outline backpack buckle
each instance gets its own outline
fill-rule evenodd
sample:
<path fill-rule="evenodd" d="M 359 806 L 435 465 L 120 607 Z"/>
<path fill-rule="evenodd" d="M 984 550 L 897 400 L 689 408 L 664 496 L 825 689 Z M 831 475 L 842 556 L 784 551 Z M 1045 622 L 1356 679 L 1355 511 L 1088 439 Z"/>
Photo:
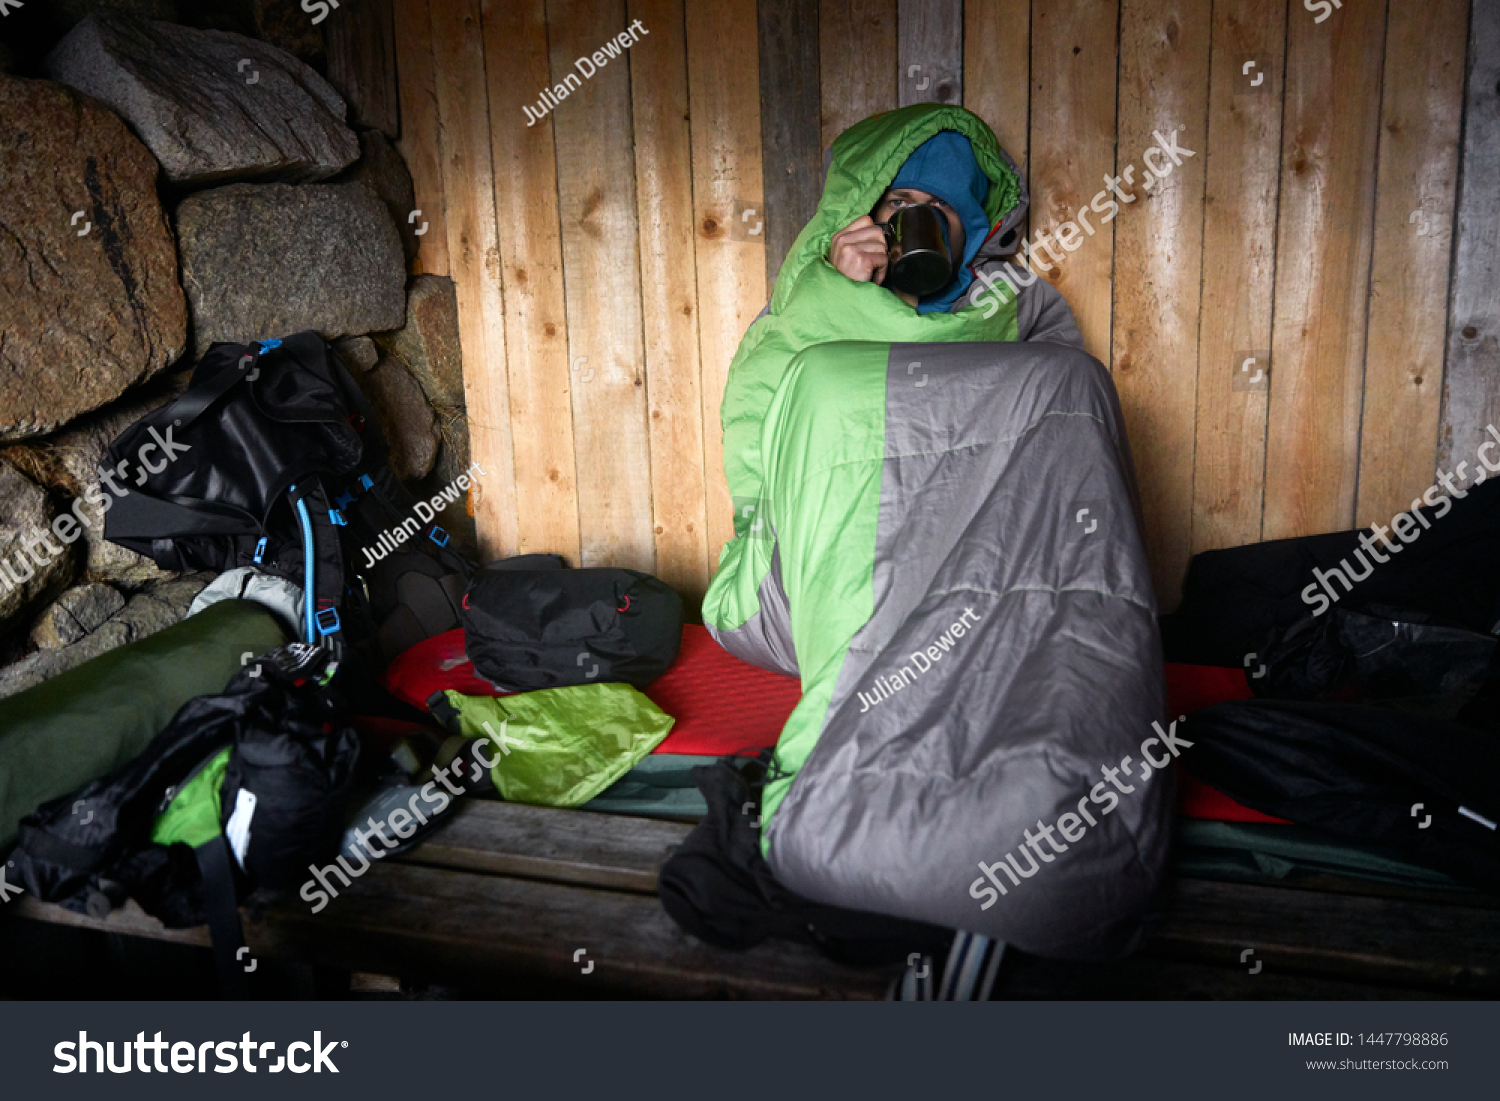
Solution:
<path fill-rule="evenodd" d="M 257 545 L 253 556 L 253 560 L 256 565 L 260 565 L 263 561 L 268 542 L 268 537 L 262 537 L 259 541 Z"/>
<path fill-rule="evenodd" d="M 347 526 L 347 522 L 345 518 L 337 508 L 329 510 L 329 516 L 331 523 L 335 526 Z"/>
<path fill-rule="evenodd" d="M 337 609 L 332 607 L 319 610 L 315 616 L 315 623 L 320 634 L 325 637 L 339 631 L 341 627 Z"/>
<path fill-rule="evenodd" d="M 435 525 L 429 534 L 429 538 L 440 547 L 446 547 L 450 539 L 449 535 L 445 530 Z M 438 538 L 440 532 L 443 538 Z"/>

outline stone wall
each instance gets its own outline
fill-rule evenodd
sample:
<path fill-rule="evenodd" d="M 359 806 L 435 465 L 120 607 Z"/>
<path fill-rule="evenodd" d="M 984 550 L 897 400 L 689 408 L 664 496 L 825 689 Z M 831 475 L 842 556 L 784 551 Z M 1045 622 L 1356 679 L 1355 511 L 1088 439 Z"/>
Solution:
<path fill-rule="evenodd" d="M 176 621 L 211 574 L 178 579 L 139 555 L 108 543 L 74 506 L 99 489 L 98 464 L 110 442 L 138 418 L 184 392 L 196 357 L 215 341 L 244 342 L 313 328 L 334 344 L 374 407 L 391 445 L 393 470 L 420 496 L 446 484 L 469 463 L 454 287 L 446 278 L 408 275 L 416 244 L 405 216 L 416 204 L 407 168 L 384 134 L 351 130 L 345 103 L 320 72 L 326 63 L 321 34 L 294 0 L 63 0 L 16 9 L 0 29 L 0 236 L 0 516 L 0 697 Z M 453 508 L 444 525 L 472 543 L 473 523 Z"/>

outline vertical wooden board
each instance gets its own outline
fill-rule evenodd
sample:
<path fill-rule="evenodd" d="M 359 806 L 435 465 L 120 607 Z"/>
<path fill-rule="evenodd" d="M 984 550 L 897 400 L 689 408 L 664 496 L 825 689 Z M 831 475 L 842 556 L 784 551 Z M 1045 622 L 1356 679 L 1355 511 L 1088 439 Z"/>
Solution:
<path fill-rule="evenodd" d="M 720 408 L 728 367 L 743 335 L 767 299 L 762 246 L 737 238 L 730 232 L 736 209 L 762 201 L 762 149 L 760 137 L 757 23 L 755 0 L 731 0 L 715 7 L 688 3 L 686 13 L 696 252 L 703 387 L 708 522 L 711 562 L 716 570 L 721 547 L 733 536 L 733 509 L 723 472 L 723 446 Z"/>
<path fill-rule="evenodd" d="M 963 97 L 963 0 L 898 0 L 899 102 L 902 106 L 918 103 L 962 104 Z"/>
<path fill-rule="evenodd" d="M 428 223 L 428 230 L 418 237 L 416 272 L 449 276 L 446 233 L 443 227 L 444 201 L 437 103 L 434 82 L 429 0 L 401 0 L 393 9 L 402 134 L 397 146 L 411 173 L 417 207 L 422 211 L 419 220 Z M 397 226 L 404 234 L 419 229 L 420 225 Z"/>
<path fill-rule="evenodd" d="M 1474 0 L 1470 33 L 1460 188 L 1450 304 L 1439 465 L 1451 472 L 1461 460 L 1473 463 L 1476 448 L 1486 436 L 1486 425 L 1500 426 L 1500 189 L 1495 182 L 1500 179 L 1500 4 L 1492 0 Z"/>
<path fill-rule="evenodd" d="M 394 142 L 401 135 L 392 0 L 361 0 L 357 3 L 348 3 L 328 19 L 324 27 L 328 61 L 328 80 L 349 104 L 348 122 L 354 127 L 380 130 Z"/>
<path fill-rule="evenodd" d="M 615 566 L 654 572 L 655 564 L 637 217 L 628 49 L 587 77 L 593 55 L 627 29 L 624 0 L 547 0 L 547 18 L 554 90 L 582 81 L 553 109 L 574 428 L 581 563 L 586 566 Z"/>
<path fill-rule="evenodd" d="M 532 126 L 522 107 L 536 109 L 541 90 L 552 85 L 544 0 L 486 0 L 484 30 L 486 55 L 505 60 L 487 67 L 491 138 L 495 162 L 494 188 L 505 289 L 505 327 L 511 426 L 514 443 L 519 551 L 561 554 L 575 565 L 581 561 L 573 414 L 557 178 L 552 113 L 548 112 Z"/>
<path fill-rule="evenodd" d="M 1032 242 L 1051 235 L 1081 207 L 1088 207 L 1116 166 L 1117 0 L 1050 0 L 1033 8 L 1031 51 L 1030 179 L 1032 184 L 1030 218 Z M 1112 224 L 1103 226 L 1076 251 L 1055 264 L 1040 247 L 1032 251 L 1033 266 L 1062 292 L 1077 319 L 1088 352 L 1107 363 L 1110 355 L 1111 291 L 1114 228 Z M 1121 153 L 1122 162 L 1143 152 L 1137 149 Z"/>
<path fill-rule="evenodd" d="M 990 125 L 1003 147 L 1017 163 L 1025 177 L 1028 153 L 1031 0 L 966 0 L 963 10 L 964 105 Z"/>
<path fill-rule="evenodd" d="M 657 575 L 677 589 L 691 608 L 700 605 L 710 577 L 705 502 L 703 395 L 699 346 L 690 135 L 683 0 L 630 0 L 627 15 L 651 30 L 649 37 L 631 49 L 631 88 L 639 224 L 641 228 L 641 278 Z"/>
<path fill-rule="evenodd" d="M 898 69 L 892 67 L 891 59 L 897 55 L 897 21 L 896 0 L 819 0 L 819 32 L 822 150 L 825 155 L 837 136 L 859 120 L 897 107 Z"/>
<path fill-rule="evenodd" d="M 743 213 L 748 226 L 764 221 L 757 235 L 764 237 L 767 286 L 771 288 L 794 239 L 814 213 L 821 194 L 822 164 L 819 81 L 818 0 L 760 0 L 758 7 L 762 146 L 777 153 L 772 170 L 765 173 L 765 212 Z"/>
<path fill-rule="evenodd" d="M 1176 606 L 1191 550 L 1191 527 L 1204 190 L 1211 10 L 1199 0 L 1124 0 L 1121 10 L 1118 141 L 1123 150 L 1137 151 L 1135 201 L 1123 206 L 1116 222 L 1112 349 L 1114 376 L 1135 458 L 1145 522 L 1145 543 L 1159 601 L 1167 611 Z"/>
<path fill-rule="evenodd" d="M 1419 4 L 1392 3 L 1388 18 L 1360 443 L 1356 524 L 1385 523 L 1434 482 L 1452 243 L 1451 227 L 1457 181 L 1469 0 L 1426 0 Z"/>
<path fill-rule="evenodd" d="M 1350 528 L 1353 520 L 1371 249 L 1371 237 L 1385 22 L 1385 4 L 1347 4 L 1322 23 L 1294 6 L 1289 15 L 1285 104 L 1263 538 L 1274 539 Z"/>
<path fill-rule="evenodd" d="M 1253 353 L 1270 352 L 1280 162 L 1287 0 L 1219 0 L 1214 6 L 1204 217 L 1201 319 L 1199 329 L 1197 401 L 1193 486 L 1192 552 L 1256 543 L 1261 533 L 1268 397 L 1275 373 L 1256 381 L 1254 372 L 1271 366 Z"/>
<path fill-rule="evenodd" d="M 432 37 L 436 94 L 442 140 L 446 228 L 451 275 L 456 287 L 472 458 L 486 474 L 477 480 L 471 496 L 481 551 L 486 560 L 513 553 L 518 544 L 514 461 L 506 364 L 504 310 L 494 198 L 482 22 L 479 0 L 431 0 Z"/>

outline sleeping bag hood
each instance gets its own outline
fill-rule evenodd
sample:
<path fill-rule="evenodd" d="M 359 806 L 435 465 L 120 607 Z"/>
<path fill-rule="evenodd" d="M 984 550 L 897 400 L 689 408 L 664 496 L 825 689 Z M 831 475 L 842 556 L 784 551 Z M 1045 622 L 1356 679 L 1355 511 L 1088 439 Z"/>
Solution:
<path fill-rule="evenodd" d="M 942 131 L 953 131 L 968 139 L 974 157 L 991 184 L 983 206 L 989 225 L 976 250 L 971 232 L 969 267 L 1014 253 L 1016 238 L 1012 233 L 1026 213 L 1030 195 L 1015 163 L 1000 146 L 992 130 L 978 116 L 961 107 L 932 104 L 919 104 L 867 118 L 844 131 L 833 143 L 826 166 L 823 195 L 816 212 L 795 241 L 778 275 L 771 310 L 774 315 L 785 302 L 798 275 L 814 262 L 826 260 L 833 235 L 859 217 L 870 214 L 886 190 L 892 186 L 914 152 Z"/>
<path fill-rule="evenodd" d="M 760 497 L 760 435 L 767 406 L 793 356 L 808 346 L 839 340 L 887 340 L 907 342 L 1011 341 L 1017 336 L 1014 300 L 1002 302 L 998 309 L 971 304 L 955 312 L 919 314 L 884 286 L 850 280 L 827 260 L 833 235 L 861 216 L 869 215 L 913 153 L 936 134 L 949 129 L 966 137 L 990 184 L 984 207 L 992 227 L 968 265 L 971 270 L 1015 252 L 1016 232 L 1029 204 L 1027 188 L 1013 160 L 1002 150 L 991 128 L 974 113 L 956 105 L 918 104 L 869 117 L 844 131 L 831 146 L 822 196 L 815 214 L 795 239 L 779 272 L 768 312 L 751 324 L 731 364 L 721 408 L 726 476 L 736 504 L 736 535 L 742 535 L 755 521 L 744 509 Z"/>

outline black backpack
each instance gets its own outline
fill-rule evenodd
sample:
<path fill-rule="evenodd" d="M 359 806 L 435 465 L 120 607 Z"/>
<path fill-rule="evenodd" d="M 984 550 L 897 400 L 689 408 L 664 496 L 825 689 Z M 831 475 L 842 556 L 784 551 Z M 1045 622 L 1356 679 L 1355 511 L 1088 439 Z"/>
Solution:
<path fill-rule="evenodd" d="M 478 572 L 464 597 L 462 617 L 466 652 L 478 673 L 502 691 L 519 691 L 604 682 L 624 682 L 643 688 L 667 670 L 676 658 L 684 625 L 681 597 L 665 582 L 636 570 L 608 568 L 565 569 L 557 555 L 531 555 L 495 563 Z"/>
<path fill-rule="evenodd" d="M 342 722 L 343 707 L 326 685 L 331 664 L 329 651 L 295 642 L 271 652 L 237 674 L 222 694 L 192 699 L 132 762 L 72 794 L 45 804 L 22 820 L 13 857 L 20 883 L 38 898 L 100 919 L 130 898 L 169 928 L 186 928 L 209 922 L 221 975 L 243 980 L 243 969 L 232 966 L 242 938 L 237 903 L 255 889 L 287 889 L 307 878 L 309 865 L 331 862 L 338 851 L 349 801 L 359 775 L 361 757 L 359 736 Z M 218 761 L 221 765 L 219 833 L 192 847 L 186 843 L 158 844 L 151 839 L 158 818 L 193 779 Z M 242 849 L 243 871 L 233 852 Z"/>
<path fill-rule="evenodd" d="M 105 520 L 106 538 L 152 558 L 163 570 L 216 570 L 253 566 L 304 586 L 306 639 L 341 654 L 344 634 L 351 634 L 381 664 L 424 639 L 458 626 L 459 603 L 473 568 L 449 546 L 449 534 L 430 520 L 423 524 L 415 501 L 390 472 L 386 442 L 364 396 L 329 345 L 312 331 L 249 345 L 215 343 L 196 365 L 188 392 L 129 427 L 110 445 L 101 474 L 114 496 Z M 399 546 L 381 535 L 402 528 Z"/>

